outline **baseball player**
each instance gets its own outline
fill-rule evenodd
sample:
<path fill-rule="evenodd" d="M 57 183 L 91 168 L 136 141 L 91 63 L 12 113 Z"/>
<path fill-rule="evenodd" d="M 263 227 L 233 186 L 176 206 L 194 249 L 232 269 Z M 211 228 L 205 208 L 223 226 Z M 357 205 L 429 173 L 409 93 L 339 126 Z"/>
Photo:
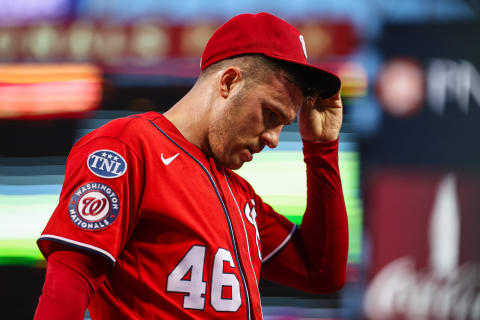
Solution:
<path fill-rule="evenodd" d="M 74 145 L 66 163 L 65 180 L 57 207 L 38 241 L 39 248 L 48 262 L 45 282 L 34 319 L 82 319 L 87 306 L 93 319 L 262 319 L 262 312 L 258 285 L 260 277 L 310 292 L 323 293 L 340 289 L 345 281 L 348 240 L 347 220 L 338 167 L 338 139 L 342 118 L 342 105 L 339 94 L 340 80 L 333 74 L 308 64 L 303 38 L 295 28 L 273 15 L 262 13 L 237 15 L 219 28 L 208 42 L 202 56 L 200 76 L 191 90 L 165 114 L 151 112 L 114 120 L 85 136 Z M 257 195 L 250 184 L 231 170 L 239 168 L 265 146 L 276 148 L 282 127 L 293 121 L 297 114 L 307 170 L 307 207 L 300 229 L 277 213 Z"/>

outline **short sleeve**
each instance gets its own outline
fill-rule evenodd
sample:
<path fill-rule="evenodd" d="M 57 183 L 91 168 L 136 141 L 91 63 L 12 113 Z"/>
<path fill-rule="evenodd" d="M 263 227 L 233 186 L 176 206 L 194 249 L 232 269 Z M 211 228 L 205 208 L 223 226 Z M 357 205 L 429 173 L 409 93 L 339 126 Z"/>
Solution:
<path fill-rule="evenodd" d="M 133 148 L 117 137 L 100 136 L 94 132 L 78 142 L 72 149 L 67 160 L 64 182 L 58 205 L 53 213 L 37 243 L 43 255 L 47 258 L 52 251 L 54 243 L 59 243 L 93 252 L 103 256 L 114 263 L 128 240 L 139 217 L 139 200 L 142 194 L 144 179 L 143 163 Z"/>
<path fill-rule="evenodd" d="M 278 213 L 269 205 L 263 202 L 260 196 L 254 194 L 256 207 L 259 211 L 257 218 L 257 221 L 259 230 L 262 256 L 262 263 L 264 263 L 284 247 L 288 242 L 296 229 L 296 225 L 282 215 Z"/>

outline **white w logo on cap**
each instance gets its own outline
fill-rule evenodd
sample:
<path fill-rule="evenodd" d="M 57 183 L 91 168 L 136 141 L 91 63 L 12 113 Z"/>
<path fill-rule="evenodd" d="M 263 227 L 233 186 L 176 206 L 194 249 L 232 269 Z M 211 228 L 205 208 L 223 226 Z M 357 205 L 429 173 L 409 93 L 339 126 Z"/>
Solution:
<path fill-rule="evenodd" d="M 305 58 L 308 58 L 306 47 L 303 35 L 299 35 L 299 39 L 301 43 L 304 55 L 305 55 Z"/>

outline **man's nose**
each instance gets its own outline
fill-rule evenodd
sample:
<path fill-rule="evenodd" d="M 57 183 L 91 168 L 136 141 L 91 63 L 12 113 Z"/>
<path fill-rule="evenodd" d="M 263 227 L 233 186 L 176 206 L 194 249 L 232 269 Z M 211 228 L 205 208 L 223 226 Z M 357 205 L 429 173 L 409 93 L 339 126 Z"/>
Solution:
<path fill-rule="evenodd" d="M 270 129 L 264 131 L 261 136 L 262 142 L 270 148 L 274 148 L 278 146 L 279 138 L 283 126 L 277 126 L 277 127 Z"/>

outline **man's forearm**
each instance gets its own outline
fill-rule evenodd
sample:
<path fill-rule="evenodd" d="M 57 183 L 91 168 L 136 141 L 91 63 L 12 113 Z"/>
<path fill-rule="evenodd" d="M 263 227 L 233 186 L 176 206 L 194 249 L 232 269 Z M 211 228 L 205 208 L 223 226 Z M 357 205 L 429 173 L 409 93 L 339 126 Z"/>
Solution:
<path fill-rule="evenodd" d="M 303 218 L 301 227 L 296 231 L 289 242 L 271 259 L 262 265 L 262 276 L 267 279 L 273 281 L 302 290 L 315 293 L 327 293 L 339 290 L 344 285 L 346 278 L 346 268 L 348 249 L 348 224 L 338 168 L 338 140 L 324 143 L 304 142 L 305 158 L 307 165 L 307 175 L 308 193 L 307 208 Z"/>
<path fill-rule="evenodd" d="M 307 206 L 301 227 L 301 236 L 309 263 L 316 271 L 331 276 L 332 287 L 341 287 L 345 281 L 346 266 L 348 253 L 348 223 L 342 188 L 338 164 L 338 140 L 322 144 L 320 147 L 310 142 L 304 142 L 305 158 L 307 165 Z"/>

